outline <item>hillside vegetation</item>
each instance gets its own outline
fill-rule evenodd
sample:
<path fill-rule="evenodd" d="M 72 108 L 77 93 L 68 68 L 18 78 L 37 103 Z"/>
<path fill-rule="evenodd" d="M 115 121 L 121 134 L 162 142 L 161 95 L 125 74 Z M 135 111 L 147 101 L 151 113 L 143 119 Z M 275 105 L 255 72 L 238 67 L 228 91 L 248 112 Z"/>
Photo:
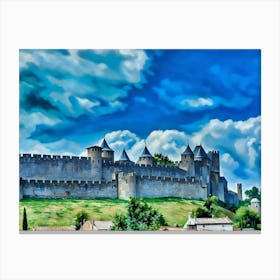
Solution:
<path fill-rule="evenodd" d="M 26 208 L 29 231 L 35 226 L 68 226 L 75 225 L 75 216 L 79 211 L 84 210 L 88 213 L 91 220 L 112 220 L 115 214 L 120 213 L 125 214 L 126 212 L 128 202 L 124 200 L 114 199 L 90 199 L 86 200 L 70 199 L 22 199 L 20 202 L 20 215 L 19 228 L 22 229 L 23 209 Z M 148 203 L 158 210 L 165 218 L 169 226 L 176 226 L 183 227 L 187 219 L 188 212 L 190 212 L 203 205 L 203 201 L 185 199 L 175 198 L 156 198 L 154 199 L 143 199 Z M 228 216 L 232 220 L 234 213 L 219 206 L 214 206 L 217 208 L 216 215 L 218 217 Z"/>

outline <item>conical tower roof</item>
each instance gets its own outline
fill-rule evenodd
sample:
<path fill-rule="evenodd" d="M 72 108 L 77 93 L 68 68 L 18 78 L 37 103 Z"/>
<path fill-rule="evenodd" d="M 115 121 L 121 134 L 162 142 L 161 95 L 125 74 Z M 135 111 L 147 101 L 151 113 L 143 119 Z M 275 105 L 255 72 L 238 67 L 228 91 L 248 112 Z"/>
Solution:
<path fill-rule="evenodd" d="M 197 158 L 208 158 L 208 157 L 205 151 L 201 145 L 197 145 L 199 146 L 196 146 L 194 152 L 194 156 Z"/>
<path fill-rule="evenodd" d="M 145 145 L 145 147 L 142 153 L 141 157 L 152 157 L 152 156 L 147 147 Z"/>
<path fill-rule="evenodd" d="M 124 148 L 120 157 L 119 161 L 130 161 L 130 160 Z"/>
<path fill-rule="evenodd" d="M 194 155 L 194 154 L 191 149 L 189 145 L 188 145 L 184 152 L 181 154 L 188 155 Z"/>
<path fill-rule="evenodd" d="M 113 151 L 109 146 L 106 141 L 105 138 L 104 138 L 101 145 L 102 150 L 109 151 Z"/>

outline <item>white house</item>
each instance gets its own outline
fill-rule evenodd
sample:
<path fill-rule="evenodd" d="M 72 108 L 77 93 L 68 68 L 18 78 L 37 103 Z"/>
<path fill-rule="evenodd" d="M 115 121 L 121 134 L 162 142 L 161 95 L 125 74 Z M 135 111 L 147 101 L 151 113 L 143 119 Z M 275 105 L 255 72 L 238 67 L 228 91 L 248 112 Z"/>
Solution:
<path fill-rule="evenodd" d="M 87 221 L 82 225 L 81 230 L 84 231 L 107 231 L 111 229 L 109 228 L 113 225 L 112 221 L 96 221 L 92 220 L 94 221 Z"/>
<path fill-rule="evenodd" d="M 189 213 L 188 219 L 184 227 L 186 230 L 205 231 L 233 231 L 233 223 L 228 217 L 218 218 L 195 218 L 191 217 L 191 213 Z"/>

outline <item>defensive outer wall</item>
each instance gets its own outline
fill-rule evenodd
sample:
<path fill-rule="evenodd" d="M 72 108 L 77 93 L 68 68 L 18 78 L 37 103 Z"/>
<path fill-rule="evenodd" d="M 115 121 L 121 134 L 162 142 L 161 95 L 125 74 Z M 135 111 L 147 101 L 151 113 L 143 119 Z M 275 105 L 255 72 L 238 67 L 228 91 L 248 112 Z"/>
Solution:
<path fill-rule="evenodd" d="M 29 154 L 21 154 L 19 158 L 20 166 L 20 198 L 28 197 L 43 198 L 114 198 L 127 199 L 131 197 L 174 197 L 200 199 L 213 195 L 217 196 L 222 201 L 232 204 L 237 204 L 242 197 L 242 185 L 238 184 L 238 194 L 228 190 L 226 179 L 220 175 L 219 151 L 211 151 L 207 154 L 200 144 L 192 151 L 189 145 L 181 155 L 181 160 L 170 166 L 156 164 L 154 158 L 150 153 L 146 146 L 136 163 L 130 160 L 124 149 L 118 161 L 114 161 L 114 152 L 104 138 L 101 146 L 92 146 L 87 148 L 87 157 Z"/>
<path fill-rule="evenodd" d="M 63 156 L 20 154 L 20 198 L 26 197 L 39 198 L 114 198 L 127 199 L 131 196 L 138 197 L 175 197 L 199 199 L 207 197 L 207 185 L 200 180 L 194 177 L 186 177 L 185 171 L 176 166 L 168 166 L 137 164 L 133 162 L 112 162 L 104 161 L 97 167 L 89 157 Z"/>

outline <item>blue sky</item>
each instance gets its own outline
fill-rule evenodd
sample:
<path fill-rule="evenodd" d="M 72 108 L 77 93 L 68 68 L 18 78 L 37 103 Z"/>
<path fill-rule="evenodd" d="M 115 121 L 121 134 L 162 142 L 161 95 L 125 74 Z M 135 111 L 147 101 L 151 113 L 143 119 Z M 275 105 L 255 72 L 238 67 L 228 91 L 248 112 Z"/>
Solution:
<path fill-rule="evenodd" d="M 160 152 L 167 155 L 174 160 L 178 160 L 188 142 L 192 148 L 201 143 L 207 151 L 213 149 L 220 151 L 222 174 L 228 179 L 230 188 L 235 189 L 236 182 L 242 182 L 245 188 L 255 185 L 260 187 L 260 161 L 261 157 L 260 142 L 261 102 L 260 82 L 261 54 L 259 50 L 88 50 L 19 50 L 20 70 L 20 153 L 31 153 L 85 155 L 85 147 L 99 143 L 104 136 L 115 151 L 115 157 L 119 157 L 122 149 L 126 148 L 131 159 L 136 161 L 146 142 L 152 153 Z"/>

